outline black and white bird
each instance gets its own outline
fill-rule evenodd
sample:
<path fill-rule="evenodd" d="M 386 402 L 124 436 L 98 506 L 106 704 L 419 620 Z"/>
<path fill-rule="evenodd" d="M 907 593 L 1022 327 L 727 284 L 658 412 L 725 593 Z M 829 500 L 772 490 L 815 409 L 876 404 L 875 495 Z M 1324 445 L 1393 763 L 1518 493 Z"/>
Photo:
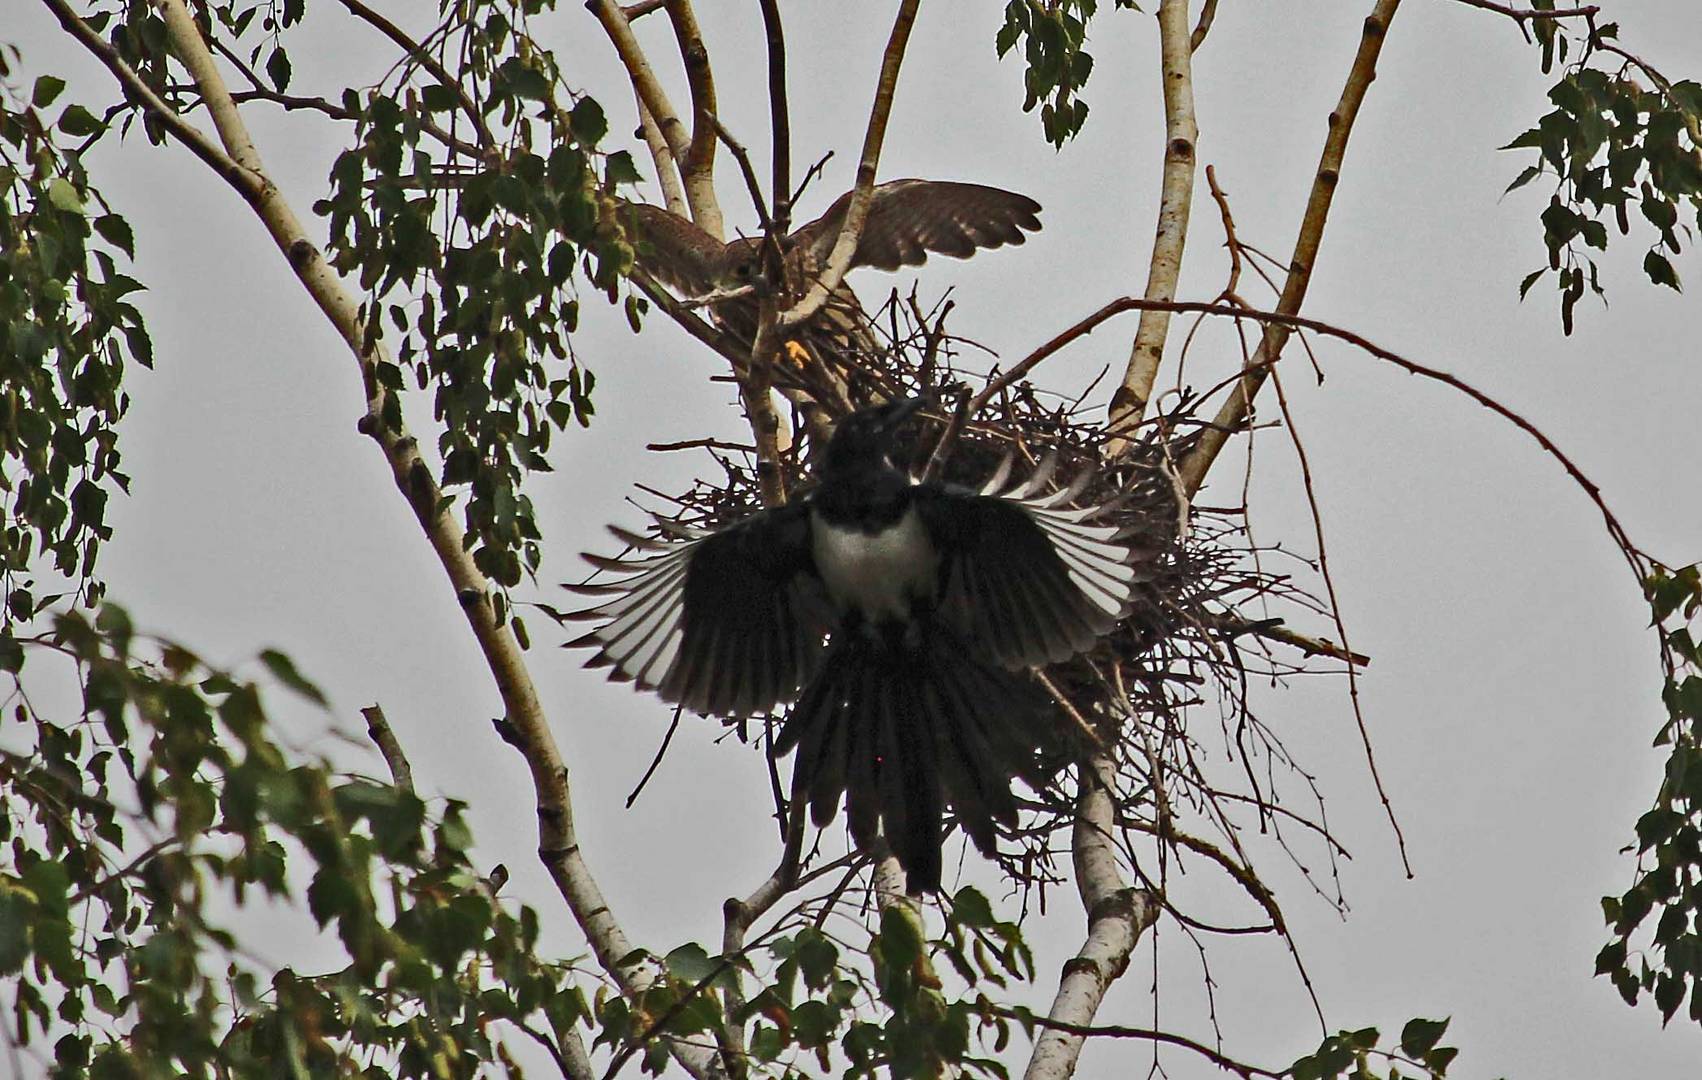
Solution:
<path fill-rule="evenodd" d="M 689 532 L 665 522 L 666 541 L 610 528 L 637 553 L 624 559 L 585 557 L 616 580 L 570 588 L 605 599 L 579 616 L 599 625 L 570 645 L 597 649 L 587 666 L 611 666 L 612 675 L 704 715 L 749 716 L 795 701 L 774 743 L 776 756 L 795 750 L 792 798 L 806 800 L 818 828 L 833 820 L 843 794 L 852 836 L 865 851 L 880 833 L 905 869 L 913 893 L 940 889 L 944 806 L 983 852 L 994 852 L 998 830 L 1017 819 L 1012 779 L 1044 784 L 1040 750 L 1061 746 L 1064 721 L 1027 669 L 1084 652 L 1128 614 L 1139 575 L 1102 506 L 1075 507 L 1088 477 L 1052 492 L 1049 463 L 1022 483 L 1010 483 L 1010 459 L 978 490 L 912 480 L 889 459 L 892 434 L 926 402 L 910 399 L 857 411 L 838 424 L 807 495 L 712 532 Z"/>

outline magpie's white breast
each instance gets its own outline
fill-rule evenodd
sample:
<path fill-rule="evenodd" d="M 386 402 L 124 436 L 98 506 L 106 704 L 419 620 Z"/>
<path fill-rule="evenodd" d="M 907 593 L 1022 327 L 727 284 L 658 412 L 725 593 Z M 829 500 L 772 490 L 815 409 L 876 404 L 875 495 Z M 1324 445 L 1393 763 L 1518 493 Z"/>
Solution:
<path fill-rule="evenodd" d="M 842 610 L 858 610 L 867 621 L 908 620 L 914 598 L 931 594 L 936 586 L 940 557 L 914 507 L 910 507 L 897 522 L 871 534 L 858 527 L 835 525 L 813 513 L 811 525 L 813 554 L 816 569 L 834 604 Z"/>

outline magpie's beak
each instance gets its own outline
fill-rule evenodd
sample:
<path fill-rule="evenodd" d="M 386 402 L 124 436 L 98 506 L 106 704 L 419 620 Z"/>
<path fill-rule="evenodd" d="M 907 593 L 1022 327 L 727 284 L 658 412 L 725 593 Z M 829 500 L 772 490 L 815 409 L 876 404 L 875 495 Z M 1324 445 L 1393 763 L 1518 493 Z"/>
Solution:
<path fill-rule="evenodd" d="M 934 403 L 934 399 L 926 396 L 918 396 L 891 403 L 887 406 L 879 426 L 880 433 L 885 434 L 896 430 L 907 420 L 923 408 Z"/>

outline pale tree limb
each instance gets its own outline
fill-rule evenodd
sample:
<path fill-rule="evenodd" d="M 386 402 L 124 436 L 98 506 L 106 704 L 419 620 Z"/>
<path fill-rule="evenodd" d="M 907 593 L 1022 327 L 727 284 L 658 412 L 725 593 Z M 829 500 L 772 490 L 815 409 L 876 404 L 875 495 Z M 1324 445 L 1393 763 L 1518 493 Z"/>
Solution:
<path fill-rule="evenodd" d="M 1290 317 L 1298 312 L 1306 295 L 1351 132 L 1366 94 L 1376 74 L 1376 66 L 1389 25 L 1401 0 L 1377 0 L 1371 14 L 1364 21 L 1361 39 L 1339 101 L 1329 117 L 1329 129 L 1276 312 Z M 1270 320 L 1245 373 L 1193 449 L 1181 461 L 1179 470 L 1182 486 L 1190 496 L 1196 493 L 1231 434 L 1240 429 L 1251 415 L 1252 402 L 1291 334 L 1290 326 Z"/>
<path fill-rule="evenodd" d="M 381 706 L 375 704 L 361 709 L 361 715 L 366 722 L 368 735 L 383 757 L 391 774 L 394 786 L 410 795 L 415 794 L 411 764 L 393 730 L 389 724 Z"/>
<path fill-rule="evenodd" d="M 1202 6 L 1194 28 L 1190 35 L 1189 44 L 1190 51 L 1197 51 L 1202 45 L 1214 22 L 1218 6 L 1218 0 L 1205 0 Z"/>
<path fill-rule="evenodd" d="M 1192 41 L 1186 0 L 1163 0 L 1158 11 L 1162 88 L 1166 119 L 1166 138 L 1157 227 L 1150 258 L 1145 298 L 1163 301 L 1174 299 L 1186 241 L 1195 179 L 1197 131 L 1191 72 Z M 1126 453 L 1130 445 L 1124 433 L 1143 418 L 1163 357 L 1170 321 L 1169 314 L 1151 309 L 1143 311 L 1120 388 L 1113 396 L 1109 412 L 1109 454 L 1114 458 Z"/>
<path fill-rule="evenodd" d="M 649 112 L 674 160 L 682 164 L 689 155 L 691 140 L 688 132 L 656 76 L 634 34 L 626 14 L 615 0 L 591 0 L 587 7 L 602 25 L 627 73 L 639 100 Z M 719 238 L 719 229 L 713 232 Z"/>
<path fill-rule="evenodd" d="M 852 196 L 842 227 L 825 265 L 804 296 L 792 307 L 780 315 L 777 321 L 781 330 L 790 331 L 802 326 L 814 317 L 828 297 L 840 284 L 855 253 L 872 199 L 874 183 L 900 70 L 920 0 L 901 0 L 883 57 L 875 98 L 866 131 Z"/>
<path fill-rule="evenodd" d="M 650 153 L 665 207 L 671 212 L 683 218 L 690 218 L 690 211 L 673 154 L 657 123 L 642 98 L 634 89 L 640 125 L 639 131 Z"/>
<path fill-rule="evenodd" d="M 1041 1033 L 1035 1041 L 1024 1080 L 1063 1080 L 1073 1075 L 1087 1035 L 1081 1029 L 1091 1024 L 1109 987 L 1125 972 L 1138 939 L 1158 918 L 1161 903 L 1151 892 L 1131 887 L 1118 867 L 1115 837 L 1115 767 L 1108 750 L 1098 750 L 1083 765 L 1072 842 L 1076 886 L 1088 918 L 1088 934 L 1077 955 L 1065 962 L 1057 991 Z"/>
<path fill-rule="evenodd" d="M 714 185 L 713 172 L 717 147 L 717 101 L 711 63 L 690 0 L 670 0 L 665 6 L 678 43 L 692 101 L 693 119 L 687 152 L 679 158 L 687 202 L 698 225 L 717 238 L 724 237 L 725 229 Z"/>
<path fill-rule="evenodd" d="M 633 950 L 584 861 L 574 831 L 568 774 L 511 628 L 497 620 L 489 582 L 475 565 L 458 523 L 445 510 L 442 495 L 414 440 L 405 430 L 389 426 L 382 417 L 396 411 L 374 374 L 375 365 L 391 362 L 382 345 L 366 330 L 360 310 L 267 173 L 228 88 L 184 0 L 152 0 L 164 23 L 173 53 L 194 80 L 217 131 L 222 150 L 155 95 L 135 71 L 62 0 L 42 0 L 67 30 L 109 68 L 128 94 L 230 184 L 253 209 L 305 289 L 355 355 L 368 396 L 361 429 L 381 447 L 397 487 L 409 503 L 445 571 L 487 663 L 505 707 L 505 724 L 522 747 L 534 784 L 538 807 L 540 856 L 601 963 L 629 994 L 653 984 L 656 975 L 648 966 L 626 961 Z M 674 1044 L 675 1057 L 696 1076 L 708 1076 L 713 1051 Z"/>

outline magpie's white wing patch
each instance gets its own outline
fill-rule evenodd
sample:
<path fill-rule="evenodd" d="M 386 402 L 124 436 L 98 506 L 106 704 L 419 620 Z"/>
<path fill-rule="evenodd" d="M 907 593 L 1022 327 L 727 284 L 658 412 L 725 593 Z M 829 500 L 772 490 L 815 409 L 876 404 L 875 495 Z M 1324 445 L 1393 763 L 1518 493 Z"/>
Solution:
<path fill-rule="evenodd" d="M 1118 527 L 1101 521 L 1105 506 L 1075 506 L 1091 477 L 1085 473 L 1058 490 L 1051 490 L 1057 459 L 1049 455 L 1027 479 L 1012 483 L 1009 457 L 980 490 L 968 491 L 926 484 L 917 489 L 922 513 L 947 556 L 947 579 L 940 610 L 969 640 L 1009 668 L 1060 661 L 1089 648 L 1129 613 L 1140 577 L 1127 546 L 1117 541 Z"/>
<path fill-rule="evenodd" d="M 747 715 L 791 699 L 817 666 L 826 628 L 819 583 L 803 570 L 808 564 L 807 524 L 802 506 L 761 512 L 715 533 L 695 532 L 664 521 L 661 526 L 672 542 L 610 528 L 633 552 L 619 559 L 586 554 L 587 561 L 614 577 L 568 588 L 604 601 L 571 617 L 600 625 L 568 646 L 597 649 L 587 667 L 612 667 L 611 678 L 656 690 L 663 699 L 709 715 Z"/>

